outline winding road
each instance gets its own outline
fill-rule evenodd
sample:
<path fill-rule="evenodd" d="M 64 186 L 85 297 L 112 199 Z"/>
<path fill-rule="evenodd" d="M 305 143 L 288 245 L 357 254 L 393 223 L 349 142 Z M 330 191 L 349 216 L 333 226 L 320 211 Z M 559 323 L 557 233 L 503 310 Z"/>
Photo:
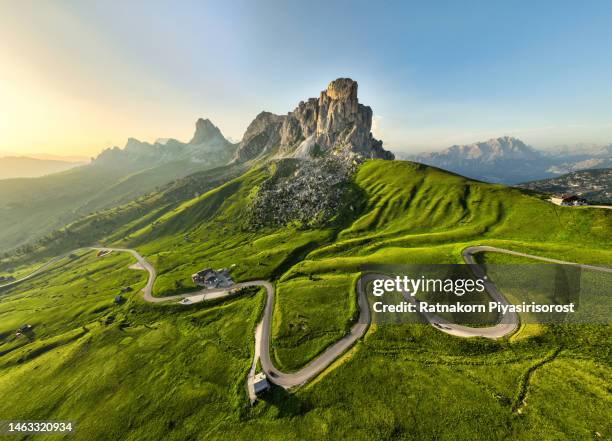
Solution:
<path fill-rule="evenodd" d="M 255 337 L 255 358 L 254 367 L 259 356 L 262 368 L 270 381 L 286 389 L 293 388 L 302 385 L 320 373 L 364 335 L 369 326 L 371 318 L 366 289 L 368 283 L 376 278 L 389 278 L 383 274 L 364 274 L 358 279 L 356 289 L 358 297 L 359 317 L 348 333 L 307 365 L 297 372 L 287 373 L 282 372 L 275 367 L 270 357 L 270 346 L 275 290 L 273 284 L 265 280 L 257 280 L 233 284 L 230 290 L 252 286 L 264 287 L 267 294 L 262 320 L 258 325 Z M 199 292 L 163 297 L 153 297 L 152 290 L 156 275 L 154 267 L 135 250 L 124 248 L 96 247 L 85 247 L 56 257 L 22 278 L 0 286 L 0 288 L 13 285 L 38 275 L 52 264 L 74 252 L 85 249 L 104 251 L 123 252 L 131 254 L 140 265 L 136 268 L 147 271 L 149 276 L 143 291 L 145 301 L 155 303 L 165 302 L 205 295 L 220 298 L 232 295 L 229 288 L 207 289 Z M 456 324 L 430 313 L 422 313 L 428 322 L 442 332 L 459 337 L 483 337 L 497 340 L 514 332 L 518 326 L 519 318 L 516 313 L 507 313 L 501 317 L 499 323 L 491 327 L 473 328 Z M 479 245 L 465 248 L 462 253 L 463 261 L 472 268 L 474 274 L 480 278 L 484 277 L 484 269 L 474 261 L 474 255 L 481 252 L 491 252 L 507 254 L 553 263 L 577 266 L 581 268 L 612 273 L 612 268 L 581 264 L 527 254 L 500 248 Z M 508 301 L 491 282 L 485 280 L 485 288 L 493 300 L 508 306 Z M 414 303 L 419 301 L 405 293 L 406 300 Z M 254 374 L 255 369 L 250 369 L 249 378 Z"/>
<path fill-rule="evenodd" d="M 73 251 L 62 254 L 51 259 L 42 265 L 32 272 L 21 278 L 2 284 L 0 284 L 0 288 L 12 286 L 27 280 L 34 277 L 45 270 L 54 263 L 68 256 L 78 250 L 73 250 Z"/>

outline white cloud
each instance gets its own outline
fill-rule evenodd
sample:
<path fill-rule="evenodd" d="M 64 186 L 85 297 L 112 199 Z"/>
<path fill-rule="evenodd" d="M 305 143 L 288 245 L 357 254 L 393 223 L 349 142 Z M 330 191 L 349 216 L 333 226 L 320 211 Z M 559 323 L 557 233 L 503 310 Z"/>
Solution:
<path fill-rule="evenodd" d="M 383 118 L 382 116 L 378 115 L 373 115 L 372 122 L 372 126 L 371 130 L 374 137 L 378 139 L 382 138 L 381 130 L 380 127 L 380 123 Z"/>

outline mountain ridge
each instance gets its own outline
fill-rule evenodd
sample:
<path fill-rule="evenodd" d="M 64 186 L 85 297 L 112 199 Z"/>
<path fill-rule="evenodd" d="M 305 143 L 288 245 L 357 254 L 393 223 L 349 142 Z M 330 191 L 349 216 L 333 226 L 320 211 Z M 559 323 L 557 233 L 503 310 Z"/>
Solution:
<path fill-rule="evenodd" d="M 612 166 L 612 146 L 600 146 L 596 148 L 592 146 L 582 151 L 566 147 L 548 150 L 538 150 L 515 137 L 505 136 L 471 144 L 455 145 L 441 151 L 409 155 L 401 155 L 403 159 L 411 160 L 440 168 L 475 179 L 496 183 L 513 184 L 529 181 L 554 177 L 575 170 L 591 168 L 603 168 Z"/>
<path fill-rule="evenodd" d="M 123 149 L 116 146 L 103 150 L 91 163 L 95 166 L 108 166 L 124 162 L 150 166 L 177 161 L 187 160 L 195 162 L 207 162 L 215 166 L 223 165 L 229 161 L 234 153 L 236 145 L 228 141 L 222 134 L 219 128 L 208 119 L 199 118 L 196 122 L 194 134 L 189 142 L 185 143 L 173 138 L 157 139 L 153 144 L 129 137 Z"/>

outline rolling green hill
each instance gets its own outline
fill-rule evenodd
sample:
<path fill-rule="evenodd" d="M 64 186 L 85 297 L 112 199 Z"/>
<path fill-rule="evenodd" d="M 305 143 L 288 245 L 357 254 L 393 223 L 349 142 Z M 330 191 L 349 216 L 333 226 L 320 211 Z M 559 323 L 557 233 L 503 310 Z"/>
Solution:
<path fill-rule="evenodd" d="M 163 164 L 144 169 L 135 169 L 132 165 L 107 167 L 108 166 L 91 165 L 80 167 L 64 172 L 37 178 L 27 178 L 0 180 L 0 245 L 3 250 L 8 250 L 21 245 L 27 245 L 64 226 L 100 210 L 113 209 L 144 195 L 157 191 L 178 179 L 209 168 L 206 164 L 178 161 Z"/>
<path fill-rule="evenodd" d="M 166 184 L 157 190 L 124 203 L 95 211 L 45 235 L 33 242 L 31 236 L 29 242 L 15 251 L 5 254 L 5 258 L 0 260 L 0 271 L 4 268 L 14 266 L 15 262 L 32 261 L 52 257 L 72 249 L 91 245 L 104 240 L 112 241 L 125 236 L 131 231 L 146 225 L 162 214 L 202 191 L 213 188 L 239 175 L 243 170 L 242 165 L 230 165 L 209 170 L 197 172 Z M 113 195 L 121 200 L 129 198 L 123 193 L 123 187 L 127 181 L 142 178 L 148 171 L 134 175 L 109 188 L 103 190 L 94 201 L 99 201 L 103 195 Z M 42 223 L 43 219 L 34 218 L 26 221 L 23 226 L 15 225 L 14 228 L 20 228 L 26 232 L 30 222 Z M 30 210 L 37 211 L 45 209 L 38 200 Z M 62 208 L 49 204 L 52 209 L 59 212 Z M 90 208 L 93 201 L 89 201 Z M 170 172 L 175 173 L 171 167 Z M 160 179 L 157 174 L 155 179 Z"/>
<path fill-rule="evenodd" d="M 131 235 L 119 244 L 137 248 L 153 262 L 159 274 L 154 289 L 159 296 L 195 289 L 189 275 L 204 267 L 233 267 L 232 274 L 239 280 L 280 278 L 277 311 L 279 318 L 275 323 L 276 360 L 282 368 L 297 369 L 346 332 L 354 309 L 347 295 L 361 265 L 371 263 L 459 263 L 461 249 L 470 244 L 490 244 L 569 260 L 607 264 L 612 260 L 611 241 L 608 233 L 612 227 L 612 219 L 605 210 L 557 207 L 514 189 L 474 181 L 433 168 L 408 162 L 369 161 L 360 168 L 354 179 L 363 200 L 353 202 L 354 207 L 362 207 L 360 213 L 344 213 L 340 223 L 319 229 L 307 229 L 294 225 L 279 229 L 250 231 L 244 227 L 243 214 L 252 191 L 270 174 L 266 167 L 254 170 L 216 189 L 187 201 Z M 313 276 L 321 280 L 312 283 Z"/>
<path fill-rule="evenodd" d="M 61 262 L 49 273 L 0 293 L 0 317 L 13 317 L 0 322 L 0 395 L 11 398 L 0 403 L 0 413 L 8 418 L 63 418 L 81 421 L 75 439 L 121 436 L 126 439 L 334 439 L 350 433 L 351 439 L 413 438 L 428 435 L 438 439 L 587 439 L 597 432 L 606 439 L 612 432 L 609 394 L 605 390 L 610 373 L 609 326 L 558 326 L 524 327 L 514 336 L 498 341 L 455 338 L 426 325 L 372 325 L 363 339 L 317 379 L 292 395 L 277 387 L 252 409 L 242 388 L 252 353 L 252 331 L 261 310 L 263 297 L 259 294 L 211 305 L 199 304 L 188 307 L 144 304 L 135 290 L 125 304 L 114 306 L 111 299 L 125 284 L 138 288 L 140 273 L 126 270 L 129 260 L 125 256 L 99 260 L 88 254 Z M 78 221 L 69 228 L 80 241 L 91 235 L 98 242 L 135 248 L 158 270 L 154 293 L 161 296 L 195 289 L 189 275 L 205 267 L 229 267 L 234 280 L 269 279 L 276 282 L 277 292 L 273 321 L 272 354 L 275 363 L 281 370 L 297 370 L 346 333 L 356 313 L 354 284 L 365 263 L 458 263 L 466 245 L 485 244 L 578 262 L 608 265 L 612 262 L 612 218 L 607 210 L 578 207 L 558 207 L 515 189 L 479 182 L 412 162 L 373 160 L 361 165 L 349 183 L 335 220 L 313 228 L 294 221 L 280 227 L 250 228 L 247 213 L 258 188 L 275 173 L 274 163 L 254 167 L 245 173 L 208 172 L 181 180 L 162 191 Z M 13 330 L 22 322 L 36 325 L 31 340 L 15 340 Z M 29 380 L 28 398 L 18 385 Z M 60 243 L 67 247 L 74 245 L 63 234 Z M 59 251 L 49 243 L 42 246 Z"/>

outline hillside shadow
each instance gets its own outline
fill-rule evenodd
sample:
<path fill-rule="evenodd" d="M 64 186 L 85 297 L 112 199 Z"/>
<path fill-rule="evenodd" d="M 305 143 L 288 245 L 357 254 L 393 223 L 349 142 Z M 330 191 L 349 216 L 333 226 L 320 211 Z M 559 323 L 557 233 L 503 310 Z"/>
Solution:
<path fill-rule="evenodd" d="M 283 388 L 274 384 L 271 384 L 271 388 L 266 393 L 259 397 L 259 400 L 264 402 L 271 406 L 275 407 L 278 411 L 278 418 L 301 416 L 305 414 L 313 408 L 308 401 L 300 399 L 299 397 L 294 394 L 289 392 Z"/>

